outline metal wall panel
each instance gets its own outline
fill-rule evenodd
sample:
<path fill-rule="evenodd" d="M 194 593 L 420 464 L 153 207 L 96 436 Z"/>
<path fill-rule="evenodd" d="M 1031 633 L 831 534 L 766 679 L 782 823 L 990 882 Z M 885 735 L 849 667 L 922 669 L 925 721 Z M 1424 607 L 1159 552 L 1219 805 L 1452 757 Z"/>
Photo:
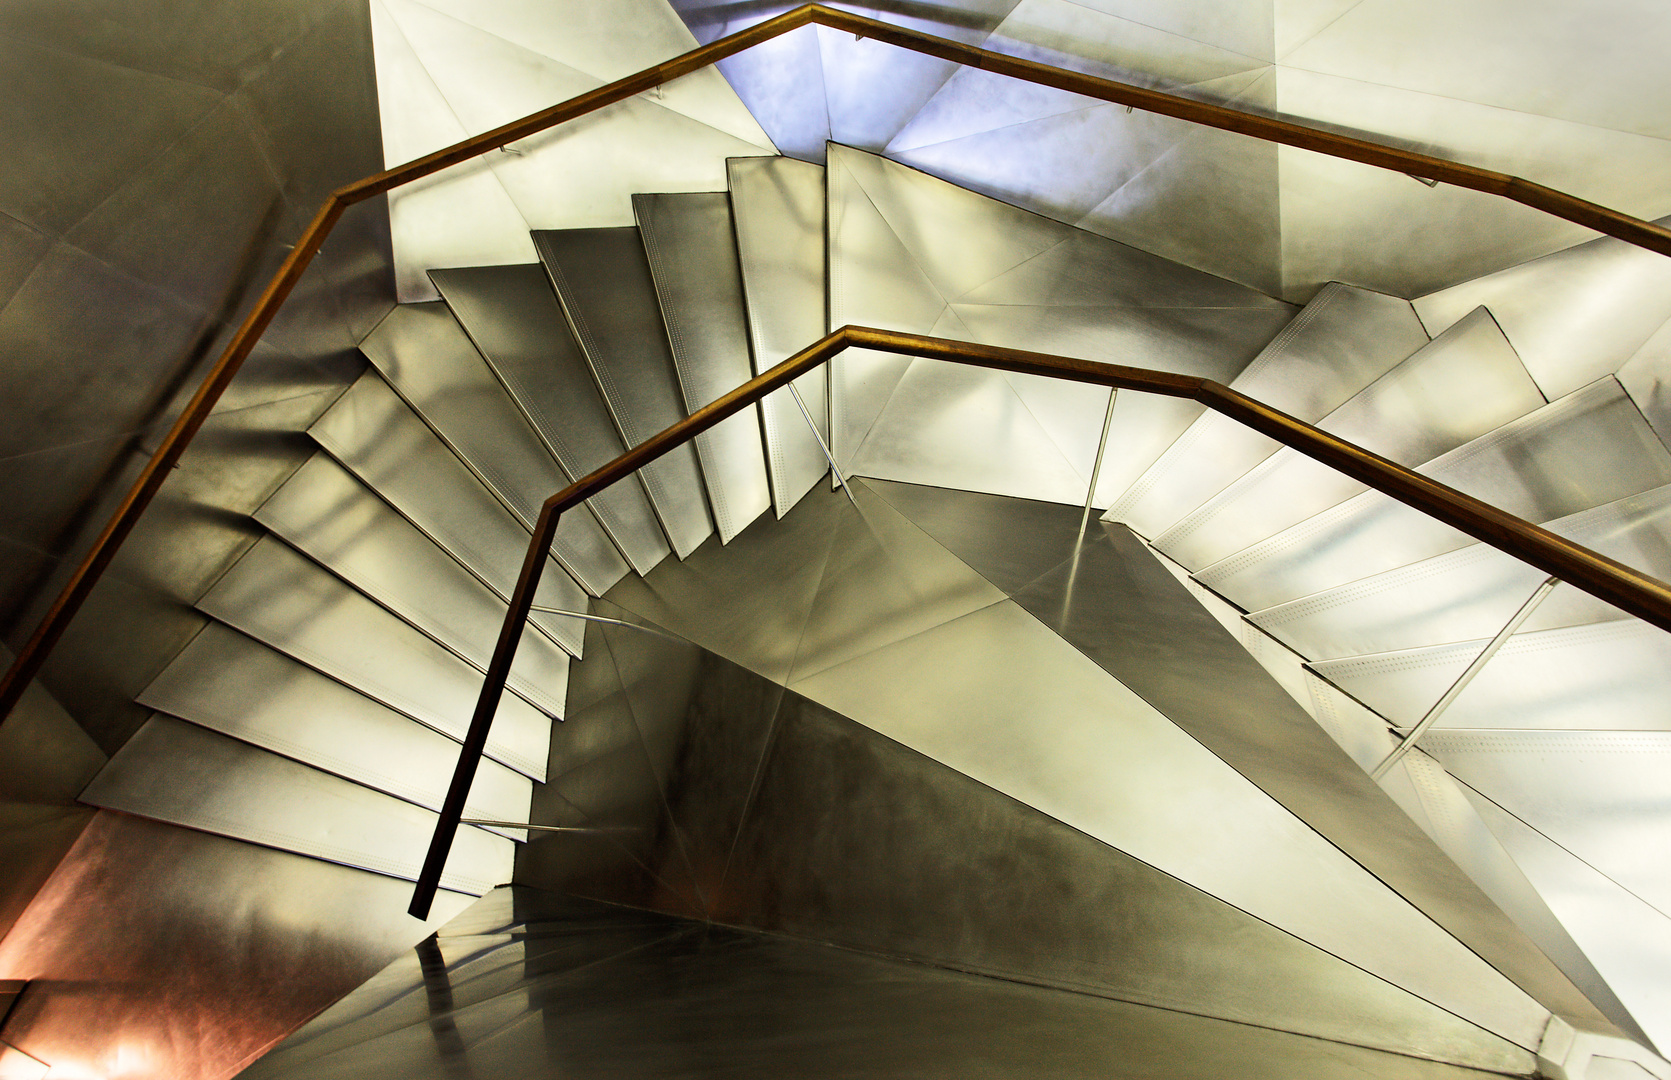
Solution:
<path fill-rule="evenodd" d="M 1402 361 L 1428 340 L 1407 301 L 1332 282 L 1230 384 L 1235 389 L 1308 422 L 1315 422 Z M 1103 520 L 1120 521 L 1145 536 L 1155 536 L 1279 448 L 1279 444 L 1219 414 L 1204 413 L 1113 506 Z"/>
<path fill-rule="evenodd" d="M 1406 466 L 1415 466 L 1447 452 L 1547 403 L 1488 313 L 1479 308 L 1317 422 L 1317 427 Z M 1199 569 L 1366 490 L 1365 486 L 1289 448 L 1282 448 L 1155 539 L 1155 546 L 1190 569 Z"/>
<path fill-rule="evenodd" d="M 368 373 L 310 428 L 312 437 L 435 542 L 508 601 L 529 544 L 529 532 L 378 376 Z M 552 561 L 542 575 L 535 603 L 563 610 L 585 610 L 587 595 L 566 570 Z M 579 656 L 585 634 L 583 622 L 537 611 L 529 617 L 574 655 Z"/>
<path fill-rule="evenodd" d="M 620 456 L 625 449 L 579 348 L 574 341 L 545 271 L 537 264 L 431 270 L 430 275 L 454 315 L 568 476 L 582 477 Z M 618 482 L 586 503 L 638 573 L 646 572 L 670 553 L 665 537 L 638 478 Z"/>
<path fill-rule="evenodd" d="M 634 448 L 687 415 L 647 259 L 636 227 L 535 232 L 535 243 L 568 320 L 625 445 Z M 713 533 L 700 464 L 693 445 L 679 446 L 638 471 L 676 556 L 685 557 Z"/>
<path fill-rule="evenodd" d="M 753 377 L 740 271 L 729 196 L 723 192 L 634 195 L 634 212 L 649 262 L 686 410 L 696 411 Z M 758 406 L 751 405 L 694 440 L 718 533 L 725 544 L 771 506 Z"/>
<path fill-rule="evenodd" d="M 1359 865 L 1017 606 L 1007 600 L 791 684 L 789 688 L 1056 818 L 1522 1046 L 1535 1046 L 1549 1013 Z"/>
<path fill-rule="evenodd" d="M 294 546 L 485 673 L 505 617 L 506 603 L 462 567 L 327 455 L 319 454 L 300 470 L 257 512 L 257 519 Z M 534 625 L 523 628 L 509 680 L 516 692 L 555 716 L 561 717 L 568 678 L 569 656 Z"/>
<path fill-rule="evenodd" d="M 744 158 L 728 161 L 728 175 L 755 373 L 760 374 L 827 334 L 824 168 L 787 158 Z M 828 374 L 820 369 L 802 376 L 793 383 L 811 416 L 812 429 L 786 387 L 763 399 L 760 405 L 774 510 L 779 519 L 830 470 L 818 439 L 828 440 Z"/>
<path fill-rule="evenodd" d="M 81 795 L 85 802 L 414 881 L 434 827 L 434 813 L 196 726 L 158 714 L 121 750 Z M 475 828 L 461 829 L 449 854 L 442 887 L 479 896 L 510 877 L 515 846 L 510 840 Z"/>
<path fill-rule="evenodd" d="M 459 755 L 459 743 L 419 724 L 219 623 L 210 623 L 139 696 L 139 703 L 433 810 L 439 809 Z M 506 821 L 527 820 L 532 781 L 488 758 L 479 766 L 464 816 Z"/>
<path fill-rule="evenodd" d="M 1419 472 L 1531 521 L 1547 521 L 1671 482 L 1671 458 L 1614 379 L 1602 379 L 1417 468 Z M 1208 567 L 1197 576 L 1201 582 L 1249 610 L 1257 610 L 1466 546 L 1469 537 L 1379 493 L 1364 493 Z"/>
<path fill-rule="evenodd" d="M 447 735 L 461 739 L 480 690 L 481 676 L 475 669 L 282 543 L 269 537 L 260 542 L 198 602 L 205 612 Z M 544 776 L 551 718 L 508 689 L 501 699 L 486 753 L 536 780 Z"/>
<path fill-rule="evenodd" d="M 542 503 L 570 483 L 443 304 L 400 305 L 361 346 L 391 386 L 530 529 Z M 586 589 L 598 596 L 628 571 L 628 566 L 589 512 L 566 515 L 553 550 Z"/>

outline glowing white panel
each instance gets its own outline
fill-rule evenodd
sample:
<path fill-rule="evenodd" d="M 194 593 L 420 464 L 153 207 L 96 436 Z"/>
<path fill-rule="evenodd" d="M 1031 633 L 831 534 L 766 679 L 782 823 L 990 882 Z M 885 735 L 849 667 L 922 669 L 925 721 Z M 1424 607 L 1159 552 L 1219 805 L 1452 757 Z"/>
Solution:
<path fill-rule="evenodd" d="M 1268 61 L 1272 59 L 1273 26 L 1271 6 L 1263 4 L 1225 4 L 1218 0 L 1084 0 L 1085 6 L 1176 35 L 1254 59 Z"/>

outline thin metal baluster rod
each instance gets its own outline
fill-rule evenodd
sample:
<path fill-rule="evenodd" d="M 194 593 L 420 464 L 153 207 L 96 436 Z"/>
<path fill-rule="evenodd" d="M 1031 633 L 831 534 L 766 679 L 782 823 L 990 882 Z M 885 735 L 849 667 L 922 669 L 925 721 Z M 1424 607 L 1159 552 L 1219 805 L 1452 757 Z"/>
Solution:
<path fill-rule="evenodd" d="M 840 486 L 856 509 L 857 504 L 844 476 L 836 463 L 832 453 L 824 438 L 819 432 L 811 414 L 794 384 L 790 382 L 787 387 L 814 436 Z"/>
<path fill-rule="evenodd" d="M 1083 543 L 1087 530 L 1113 416 L 1117 389 L 1111 387 L 1087 493 L 1087 497 L 1078 532 L 1063 603 L 1062 626 L 1066 626 L 1079 567 Z"/>
<path fill-rule="evenodd" d="M 587 621 L 620 626 L 641 631 L 682 643 L 685 641 L 671 633 L 659 629 L 614 618 L 567 609 L 539 606 L 531 606 L 530 611 L 569 617 Z"/>
<path fill-rule="evenodd" d="M 1406 754 L 1415 747 L 1416 743 L 1463 691 L 1485 665 L 1531 615 L 1536 608 L 1559 583 L 1559 578 L 1550 577 L 1542 584 L 1470 664 L 1446 692 L 1409 732 L 1400 743 L 1371 773 L 1373 779 L 1378 781 Z"/>
<path fill-rule="evenodd" d="M 540 825 L 530 823 L 490 819 L 460 818 L 460 824 L 487 827 L 514 828 L 536 832 L 563 833 L 622 833 L 643 831 L 636 827 L 589 827 Z"/>

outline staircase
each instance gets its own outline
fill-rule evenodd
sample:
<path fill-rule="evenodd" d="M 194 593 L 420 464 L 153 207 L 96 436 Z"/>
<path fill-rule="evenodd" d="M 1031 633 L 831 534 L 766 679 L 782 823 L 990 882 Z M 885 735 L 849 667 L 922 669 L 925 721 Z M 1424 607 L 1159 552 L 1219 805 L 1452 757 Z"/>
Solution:
<path fill-rule="evenodd" d="M 138 698 L 154 715 L 82 795 L 90 803 L 400 878 L 415 878 L 538 506 L 545 498 L 838 325 L 860 323 L 1202 374 L 1659 577 L 1671 579 L 1671 455 L 1612 373 L 1569 388 L 1529 370 L 1486 305 L 1442 323 L 1409 301 L 1331 283 L 1299 311 L 1254 291 L 1015 209 L 858 151 L 831 145 L 827 168 L 781 157 L 731 160 L 728 192 L 635 195 L 636 227 L 535 232 L 539 263 L 432 270 L 441 301 L 399 306 L 360 346 L 372 366 L 310 430 L 317 452 L 254 515 L 266 533 L 197 604 L 211 621 Z M 441 886 L 474 897 L 512 879 L 537 787 L 586 733 L 555 740 L 601 599 L 796 512 L 829 503 L 830 456 L 846 475 L 1076 506 L 1086 499 L 1148 546 L 1364 771 L 1377 764 L 1535 589 L 1543 575 L 1222 417 L 1179 402 L 859 352 L 746 410 L 564 517 L 465 815 L 489 823 L 461 828 Z M 1383 786 L 1620 1031 L 1666 1045 L 1671 1019 L 1643 1011 L 1656 985 L 1595 915 L 1563 902 L 1561 856 L 1532 857 L 1541 837 L 1665 911 L 1671 895 L 1620 839 L 1630 800 L 1661 790 L 1645 772 L 1613 788 L 1596 756 L 1666 752 L 1671 650 L 1661 634 L 1564 585 L 1548 598 Z M 1502 979 L 1443 1006 L 1530 1052 L 1547 1013 Z M 1478 982 L 1487 971 L 1412 904 L 1410 940 Z M 1251 895 L 1232 902 L 1295 935 L 1347 957 L 1353 932 L 1263 910 Z M 1351 962 L 1433 1001 L 1444 993 L 1381 955 Z M 1103 838 L 1221 899 L 1235 891 L 1135 847 Z M 1013 774 L 965 772 L 1036 807 Z M 685 616 L 716 626 L 742 614 L 712 609 Z M 858 655 L 845 643 L 828 643 L 830 668 Z M 1108 406 L 1113 417 L 1101 470 L 1095 456 Z"/>

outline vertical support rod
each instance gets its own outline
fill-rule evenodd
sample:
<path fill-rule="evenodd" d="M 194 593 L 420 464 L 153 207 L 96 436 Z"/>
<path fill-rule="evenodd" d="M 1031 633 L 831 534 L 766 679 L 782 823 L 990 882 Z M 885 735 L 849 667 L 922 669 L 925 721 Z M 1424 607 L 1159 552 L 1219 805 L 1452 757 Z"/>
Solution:
<path fill-rule="evenodd" d="M 787 386 L 805 420 L 808 424 L 835 477 L 850 501 L 856 508 L 857 504 L 844 476 L 835 461 L 833 454 L 824 437 L 820 434 L 809 410 L 793 382 L 789 382 Z"/>
<path fill-rule="evenodd" d="M 1064 594 L 1061 620 L 1062 628 L 1066 628 L 1080 562 L 1082 549 L 1090 518 L 1114 411 L 1117 389 L 1111 387 L 1089 484 L 1086 501 L 1075 544 L 1067 584 Z"/>
<path fill-rule="evenodd" d="M 1372 779 L 1378 781 L 1415 746 L 1418 740 L 1456 699 L 1485 665 L 1531 615 L 1536 608 L 1559 583 L 1558 577 L 1547 578 L 1441 697 L 1409 732 L 1399 744 L 1371 773 Z"/>
<path fill-rule="evenodd" d="M 418 919 L 427 919 L 472 785 L 511 666 L 539 584 L 547 556 L 554 541 L 561 512 L 554 501 L 545 504 L 537 522 L 488 668 L 445 800 L 409 906 L 409 913 Z"/>

